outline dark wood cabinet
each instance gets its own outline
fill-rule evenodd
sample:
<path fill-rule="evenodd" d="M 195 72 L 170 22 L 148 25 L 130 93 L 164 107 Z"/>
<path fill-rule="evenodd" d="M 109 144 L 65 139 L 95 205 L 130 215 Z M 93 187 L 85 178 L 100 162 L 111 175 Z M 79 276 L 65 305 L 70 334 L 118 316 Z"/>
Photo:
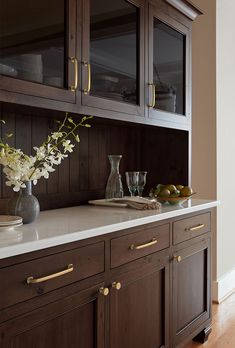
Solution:
<path fill-rule="evenodd" d="M 179 220 L 173 223 L 173 242 L 175 245 L 172 250 L 172 315 L 174 319 L 172 322 L 172 331 L 173 347 L 181 347 L 189 337 L 193 338 L 195 330 L 199 330 L 202 334 L 194 339 L 201 342 L 207 339 L 205 332 L 210 332 L 211 327 L 211 257 L 210 218 L 210 213 L 204 213 L 192 217 Z M 204 339 L 200 338 L 204 331 Z"/>
<path fill-rule="evenodd" d="M 144 22 L 145 0 L 119 0 L 110 2 L 106 0 L 83 0 L 83 21 L 82 25 L 83 29 L 82 46 L 83 57 L 82 62 L 82 105 L 93 108 L 95 114 L 102 114 L 105 110 L 128 115 L 144 117 Z"/>
<path fill-rule="evenodd" d="M 211 315 L 210 282 L 211 277 L 210 270 L 210 239 L 206 239 L 201 242 L 193 244 L 186 248 L 179 250 L 175 253 L 175 258 L 173 262 L 173 285 L 172 289 L 173 311 L 173 318 L 176 318 L 173 322 L 174 344 L 175 347 L 191 334 L 196 329 L 203 325 L 202 330 L 206 328 L 207 326 L 206 322 L 210 319 Z"/>
<path fill-rule="evenodd" d="M 3 1 L 1 5 L 1 20 L 0 33 L 1 37 L 0 44 L 1 49 L 0 58 L 0 92 L 1 100 L 20 102 L 22 104 L 26 104 L 33 105 L 36 100 L 31 97 L 37 97 L 39 106 L 48 106 L 49 100 L 54 101 L 60 101 L 65 103 L 72 104 L 76 104 L 76 95 L 78 71 L 77 42 L 77 0 L 60 0 L 56 3 L 52 0 L 35 3 L 31 6 L 28 2 L 24 1 L 19 5 L 18 1 L 12 0 L 10 6 L 7 1 Z"/>
<path fill-rule="evenodd" d="M 70 296 L 66 296 L 66 291 L 64 291 L 63 299 L 51 303 L 11 320 L 0 326 L 0 347 L 3 348 L 50 348 L 54 347 L 61 348 L 75 348 L 79 347 L 88 348 L 104 348 L 104 309 L 105 297 L 101 295 L 99 290 L 103 285 L 102 283 Z"/>
<path fill-rule="evenodd" d="M 172 8 L 159 10 L 160 5 L 160 1 L 154 1 L 149 3 L 148 14 L 148 30 L 149 44 L 148 67 L 149 102 L 148 107 L 148 118 L 172 123 L 189 125 L 191 116 L 191 79 L 190 75 L 191 71 L 190 50 L 191 52 L 191 20 L 186 21 L 184 16 Z"/>
<path fill-rule="evenodd" d="M 149 267 L 142 269 L 138 269 L 134 271 L 116 275 L 116 278 L 113 278 L 110 294 L 110 347 L 115 348 L 123 347 L 124 348 L 134 347 L 139 348 L 145 347 L 152 348 L 169 347 L 169 302 L 170 304 L 169 291 L 170 287 L 169 280 L 169 257 L 163 256 L 159 253 L 157 260 L 155 260 L 156 265 L 151 265 L 152 261 L 149 262 Z"/>
<path fill-rule="evenodd" d="M 0 273 L 3 277 L 0 287 L 1 298 L 7 302 L 1 301 L 0 322 L 0 348 L 45 348 L 50 347 L 65 348 L 69 347 L 98 348 L 143 348 L 174 348 L 183 347 L 191 338 L 203 342 L 209 335 L 211 328 L 211 309 L 210 218 L 210 211 L 149 224 L 66 245 L 0 261 Z M 175 238 L 185 230 L 191 229 L 193 233 L 189 238 Z M 61 273 L 63 265 L 73 262 L 74 270 Z M 28 276 L 37 281 L 28 283 Z M 54 272 L 61 272 L 52 277 L 47 277 Z M 7 280 L 7 273 L 13 279 Z"/>
<path fill-rule="evenodd" d="M 190 37 L 191 23 L 201 12 L 188 1 L 150 0 L 117 0 L 113 1 L 103 0 L 60 0 L 56 3 L 52 0 L 40 2 L 30 7 L 25 0 L 19 8 L 17 0 L 11 0 L 12 11 L 8 11 L 8 2 L 4 0 L 0 18 L 0 49 L 0 101 L 97 116 L 126 121 L 190 130 L 191 103 L 190 94 L 191 89 L 190 62 Z M 15 21 L 17 15 L 19 20 Z"/>

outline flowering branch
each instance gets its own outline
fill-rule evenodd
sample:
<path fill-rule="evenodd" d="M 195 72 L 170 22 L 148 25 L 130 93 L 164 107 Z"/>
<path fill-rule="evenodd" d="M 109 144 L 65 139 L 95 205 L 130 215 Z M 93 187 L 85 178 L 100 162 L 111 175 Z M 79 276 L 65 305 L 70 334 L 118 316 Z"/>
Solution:
<path fill-rule="evenodd" d="M 59 125 L 58 131 L 52 133 L 48 135 L 47 140 L 38 147 L 32 147 L 36 153 L 35 156 L 29 156 L 25 154 L 19 149 L 11 147 L 0 138 L 0 162 L 4 167 L 3 171 L 7 177 L 6 186 L 13 186 L 13 190 L 16 192 L 25 187 L 25 182 L 32 180 L 35 186 L 41 177 L 48 179 L 50 173 L 55 171 L 54 165 L 60 165 L 62 160 L 68 157 L 68 153 L 72 153 L 75 146 L 69 138 L 72 136 L 77 143 L 80 142 L 79 135 L 75 132 L 77 132 L 78 127 L 90 127 L 90 125 L 86 123 L 93 116 L 83 117 L 79 123 L 75 123 L 73 119 L 66 114 L 63 122 L 57 121 Z M 5 138 L 10 138 L 13 134 L 7 134 Z M 2 124 L 6 121 L 1 120 Z"/>

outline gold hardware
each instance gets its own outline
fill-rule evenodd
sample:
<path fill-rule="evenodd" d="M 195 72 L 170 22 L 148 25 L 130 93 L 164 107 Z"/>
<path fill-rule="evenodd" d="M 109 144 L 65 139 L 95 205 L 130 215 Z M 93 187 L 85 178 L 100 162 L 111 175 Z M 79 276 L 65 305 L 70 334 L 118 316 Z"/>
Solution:
<path fill-rule="evenodd" d="M 109 292 L 109 289 L 106 287 L 101 287 L 99 290 L 100 294 L 102 294 L 104 296 L 108 296 Z"/>
<path fill-rule="evenodd" d="M 152 101 L 148 106 L 152 108 L 156 107 L 155 106 L 156 100 L 156 88 L 155 84 L 151 83 L 150 82 L 149 86 L 152 86 Z"/>
<path fill-rule="evenodd" d="M 185 231 L 194 231 L 202 228 L 206 226 L 204 224 L 200 224 L 194 227 L 189 228 L 185 228 Z"/>
<path fill-rule="evenodd" d="M 117 290 L 120 290 L 122 286 L 120 282 L 113 282 L 112 285 L 113 288 Z"/>
<path fill-rule="evenodd" d="M 84 66 L 87 67 L 88 75 L 88 77 L 87 88 L 84 88 L 83 92 L 85 93 L 83 94 L 88 94 L 90 92 L 91 88 L 91 66 L 88 62 L 84 62 Z"/>
<path fill-rule="evenodd" d="M 34 279 L 34 278 L 35 277 L 31 276 L 26 279 L 27 284 L 32 284 L 41 283 L 52 279 L 55 278 L 62 276 L 71 272 L 74 270 L 73 264 L 69 264 L 65 270 L 59 272 L 43 277 Z"/>
<path fill-rule="evenodd" d="M 153 238 L 152 241 L 149 242 L 144 244 L 138 245 L 131 244 L 130 249 L 133 250 L 139 250 L 144 248 L 149 247 L 153 245 L 157 244 L 157 239 Z"/>
<path fill-rule="evenodd" d="M 180 256 L 175 255 L 174 257 L 174 261 L 175 259 L 179 264 L 182 260 L 182 257 Z"/>
<path fill-rule="evenodd" d="M 78 61 L 76 57 L 70 57 L 70 61 L 74 64 L 74 75 L 75 73 L 74 81 L 74 85 L 71 86 L 70 89 L 72 92 L 76 92 L 78 85 Z"/>

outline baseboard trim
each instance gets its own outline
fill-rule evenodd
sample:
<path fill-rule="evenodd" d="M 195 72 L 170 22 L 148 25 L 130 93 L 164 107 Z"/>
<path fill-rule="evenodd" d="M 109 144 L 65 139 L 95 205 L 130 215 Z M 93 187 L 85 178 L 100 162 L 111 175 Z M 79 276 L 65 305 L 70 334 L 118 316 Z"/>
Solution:
<path fill-rule="evenodd" d="M 212 298 L 213 302 L 220 303 L 228 297 L 235 292 L 235 269 L 232 270 L 224 275 L 216 281 L 213 281 L 212 284 Z"/>

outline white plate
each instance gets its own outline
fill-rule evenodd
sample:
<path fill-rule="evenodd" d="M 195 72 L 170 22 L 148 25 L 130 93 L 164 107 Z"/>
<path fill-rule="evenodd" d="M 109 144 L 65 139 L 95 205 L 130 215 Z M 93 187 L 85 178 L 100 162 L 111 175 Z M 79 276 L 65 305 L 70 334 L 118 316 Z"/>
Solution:
<path fill-rule="evenodd" d="M 115 207 L 119 207 L 126 208 L 127 206 L 127 204 L 125 203 L 116 203 L 112 201 L 114 200 L 110 199 L 111 200 L 107 199 L 100 199 L 98 200 L 91 200 L 87 203 L 94 205 L 103 206 Z"/>
<path fill-rule="evenodd" d="M 15 68 L 5 64 L 0 63 L 0 73 L 4 75 L 9 75 L 7 76 L 16 77 L 18 75 L 18 71 Z"/>
<path fill-rule="evenodd" d="M 19 224 L 4 226 L 0 226 L 0 233 L 2 232 L 13 231 L 14 229 L 19 227 L 23 225 L 23 223 L 17 223 Z"/>
<path fill-rule="evenodd" d="M 7 215 L 0 215 L 0 227 L 5 226 L 10 226 L 15 225 L 21 223 L 22 223 L 23 218 L 19 216 Z"/>

